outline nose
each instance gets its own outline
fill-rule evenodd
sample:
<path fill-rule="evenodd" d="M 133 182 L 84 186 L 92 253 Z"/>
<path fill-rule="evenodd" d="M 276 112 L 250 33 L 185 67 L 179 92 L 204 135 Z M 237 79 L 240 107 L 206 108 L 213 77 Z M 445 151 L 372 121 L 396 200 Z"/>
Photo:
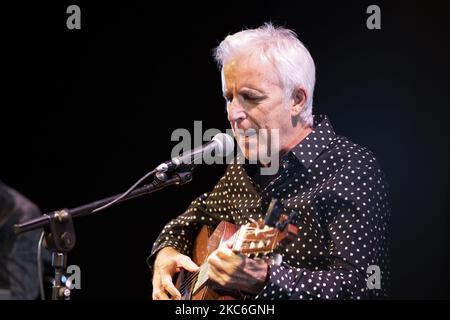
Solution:
<path fill-rule="evenodd" d="M 231 123 L 235 122 L 238 123 L 244 120 L 247 116 L 243 108 L 237 103 L 235 103 L 234 101 L 230 103 L 227 109 L 228 113 L 228 119 Z"/>

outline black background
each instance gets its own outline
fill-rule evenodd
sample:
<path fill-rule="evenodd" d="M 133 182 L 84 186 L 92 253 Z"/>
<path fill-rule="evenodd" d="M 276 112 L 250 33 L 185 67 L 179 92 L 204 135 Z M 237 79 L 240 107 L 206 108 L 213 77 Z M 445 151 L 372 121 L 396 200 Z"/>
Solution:
<path fill-rule="evenodd" d="M 203 120 L 203 128 L 228 129 L 221 89 L 220 75 L 210 53 L 224 37 L 245 27 L 256 27 L 269 20 L 294 29 L 311 52 L 317 67 L 317 80 L 314 103 L 315 114 L 328 114 L 336 132 L 374 150 L 391 184 L 392 224 L 393 298 L 450 298 L 450 277 L 448 197 L 449 193 L 449 147 L 447 137 L 449 98 L 449 12 L 444 1 L 413 2 L 276 1 L 206 3 L 192 2 L 96 3 L 59 1 L 54 3 L 2 5 L 1 37 L 2 45 L 2 85 L 0 122 L 1 152 L 0 179 L 25 194 L 45 212 L 63 207 L 72 207 L 123 191 L 142 175 L 170 157 L 172 131 L 178 127 L 193 131 L 194 120 Z M 78 264 L 82 271 L 82 289 L 73 293 L 73 298 L 149 299 L 151 295 L 151 279 L 145 261 L 153 243 L 165 223 L 183 211 L 194 197 L 211 189 L 224 171 L 225 166 L 204 166 L 197 169 L 193 183 L 181 188 L 171 188 L 154 195 L 119 205 L 98 215 L 76 220 L 77 245 L 69 258 L 69 264 Z M 382 14 L 382 29 L 374 31 L 366 29 L 366 8 L 371 4 L 379 4 Z M 66 9 L 69 4 L 79 4 L 82 15 L 82 30 L 68 30 Z"/>

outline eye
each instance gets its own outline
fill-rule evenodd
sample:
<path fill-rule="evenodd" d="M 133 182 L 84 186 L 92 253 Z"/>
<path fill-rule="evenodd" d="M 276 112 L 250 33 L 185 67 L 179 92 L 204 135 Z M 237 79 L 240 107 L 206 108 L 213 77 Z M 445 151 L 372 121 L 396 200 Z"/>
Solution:
<path fill-rule="evenodd" d="M 233 98 L 231 95 L 225 95 L 224 98 L 227 104 L 231 103 Z"/>
<path fill-rule="evenodd" d="M 242 93 L 241 95 L 244 99 L 249 101 L 252 102 L 258 102 L 264 99 L 264 98 L 265 97 L 261 96 L 251 93 Z"/>
<path fill-rule="evenodd" d="M 244 99 L 249 100 L 256 100 L 259 98 L 251 94 L 245 94 L 245 93 L 242 95 Z"/>

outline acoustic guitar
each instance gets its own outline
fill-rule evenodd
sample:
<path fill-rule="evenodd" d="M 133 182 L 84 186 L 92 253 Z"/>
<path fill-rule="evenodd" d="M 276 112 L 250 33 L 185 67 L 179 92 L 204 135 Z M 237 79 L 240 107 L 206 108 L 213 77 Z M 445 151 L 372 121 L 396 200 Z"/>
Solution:
<path fill-rule="evenodd" d="M 181 300 L 244 300 L 248 298 L 247 294 L 243 292 L 221 290 L 216 286 L 212 286 L 208 278 L 209 266 L 207 262 L 209 255 L 223 243 L 230 240 L 233 244 L 232 249 L 235 253 L 245 255 L 251 258 L 268 260 L 272 264 L 281 264 L 280 255 L 273 254 L 275 249 L 279 247 L 284 247 L 290 242 L 297 237 L 298 230 L 296 226 L 290 223 L 295 214 L 292 210 L 289 216 L 283 213 L 281 206 L 277 200 L 273 199 L 269 206 L 264 220 L 256 221 L 252 220 L 252 222 L 242 226 L 238 226 L 225 221 L 220 222 L 214 231 L 211 226 L 203 226 L 197 236 L 193 249 L 193 253 L 191 258 L 196 264 L 200 266 L 198 271 L 192 273 L 185 270 L 180 271 L 176 280 L 175 285 L 181 294 Z"/>

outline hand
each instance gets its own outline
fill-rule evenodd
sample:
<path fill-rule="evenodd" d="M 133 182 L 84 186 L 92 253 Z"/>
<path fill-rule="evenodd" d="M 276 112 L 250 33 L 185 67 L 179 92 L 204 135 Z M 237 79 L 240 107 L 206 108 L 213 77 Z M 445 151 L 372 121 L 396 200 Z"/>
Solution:
<path fill-rule="evenodd" d="M 187 256 L 180 253 L 172 247 L 165 247 L 158 252 L 154 264 L 154 271 L 152 283 L 153 289 L 152 298 L 155 300 L 181 300 L 181 293 L 177 290 L 173 283 L 173 275 L 181 270 L 182 268 L 190 272 L 194 272 L 198 270 L 199 267 Z"/>
<path fill-rule="evenodd" d="M 264 287 L 266 280 L 268 269 L 268 264 L 264 261 L 260 259 L 256 260 L 234 253 L 231 249 L 233 244 L 229 242 L 225 242 L 209 256 L 208 261 L 210 267 L 208 275 L 209 279 L 226 289 L 237 290 L 243 291 L 252 294 L 258 294 Z"/>

